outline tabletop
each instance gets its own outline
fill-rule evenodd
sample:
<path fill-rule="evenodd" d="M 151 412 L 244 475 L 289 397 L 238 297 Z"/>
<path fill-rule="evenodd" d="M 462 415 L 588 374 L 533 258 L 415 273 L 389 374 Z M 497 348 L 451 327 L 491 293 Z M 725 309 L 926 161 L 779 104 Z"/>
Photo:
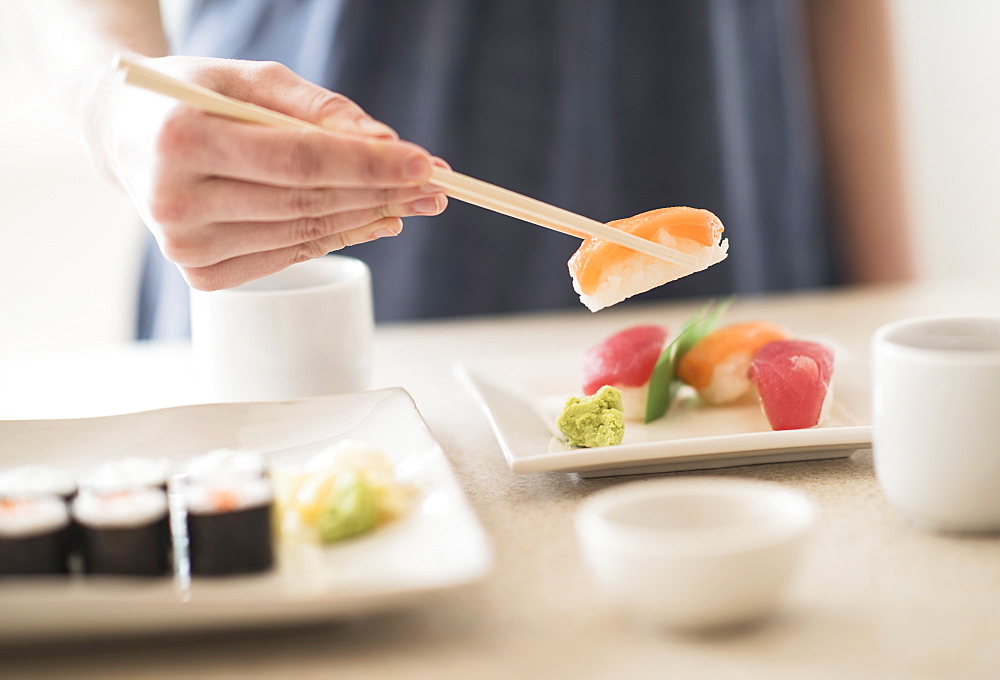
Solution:
<path fill-rule="evenodd" d="M 409 391 L 449 459 L 494 549 L 494 567 L 484 579 L 402 610 L 337 623 L 278 629 L 0 647 L 0 677 L 42 677 L 437 678 L 641 678 L 645 677 L 832 678 L 1000 678 L 1000 540 L 994 537 L 945 536 L 918 531 L 886 504 L 874 476 L 870 451 L 844 459 L 750 466 L 677 474 L 723 476 L 773 481 L 802 490 L 817 505 L 818 521 L 800 570 L 779 613 L 758 625 L 714 636 L 678 636 L 637 627 L 597 591 L 580 558 L 571 520 L 581 500 L 597 490 L 635 478 L 586 479 L 563 473 L 516 475 L 509 470 L 485 416 L 455 378 L 454 361 L 541 350 L 579 351 L 612 332 L 632 323 L 662 323 L 675 330 L 701 303 L 628 304 L 594 315 L 580 311 L 394 325 L 378 328 L 376 387 L 399 385 Z M 97 350 L 0 357 L 0 419 L 75 417 L 127 412 L 195 401 L 189 349 L 185 344 L 151 344 Z M 845 290 L 741 299 L 728 318 L 767 318 L 801 335 L 833 337 L 864 359 L 873 329 L 893 319 L 938 312 L 1000 312 L 1000 284 L 958 284 Z"/>

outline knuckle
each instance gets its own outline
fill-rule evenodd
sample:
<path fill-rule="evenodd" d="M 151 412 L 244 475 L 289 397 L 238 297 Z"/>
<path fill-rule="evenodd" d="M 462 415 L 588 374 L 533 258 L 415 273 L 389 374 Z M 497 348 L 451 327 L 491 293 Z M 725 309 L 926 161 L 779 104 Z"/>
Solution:
<path fill-rule="evenodd" d="M 155 190 L 150 206 L 150 214 L 154 221 L 163 225 L 176 225 L 184 223 L 189 214 L 189 203 L 183 195 L 178 192 L 160 187 Z"/>
<path fill-rule="evenodd" d="M 191 156 L 200 144 L 195 118 L 199 115 L 193 110 L 184 106 L 176 106 L 168 114 L 161 124 L 155 140 L 156 151 L 159 156 L 166 159 L 176 159 Z"/>
<path fill-rule="evenodd" d="M 291 222 L 292 239 L 295 243 L 306 243 L 314 241 L 327 235 L 330 229 L 332 221 L 325 218 L 302 218 Z"/>
<path fill-rule="evenodd" d="M 324 214 L 328 206 L 327 196 L 320 190 L 299 189 L 289 192 L 289 209 L 293 215 L 300 216 L 315 216 Z"/>
<path fill-rule="evenodd" d="M 313 112 L 316 120 L 328 120 L 353 111 L 355 108 L 355 103 L 345 96 L 341 94 L 324 90 L 320 90 L 314 94 L 309 110 Z"/>
<path fill-rule="evenodd" d="M 292 263 L 299 263 L 318 258 L 323 256 L 330 252 L 325 246 L 325 244 L 315 240 L 299 244 L 293 248 Z M 332 237 L 328 240 L 336 240 L 336 238 Z M 334 247 L 332 250 L 339 249 Z"/>
<path fill-rule="evenodd" d="M 321 175 L 323 167 L 323 154 L 305 134 L 289 145 L 286 153 L 281 160 L 281 172 L 293 181 L 300 184 L 306 184 L 317 180 Z"/>
<path fill-rule="evenodd" d="M 382 160 L 377 146 L 373 144 L 369 143 L 365 145 L 364 151 L 360 159 L 360 163 L 359 172 L 362 180 L 368 182 L 373 182 L 379 180 L 382 174 Z"/>
<path fill-rule="evenodd" d="M 377 219 L 383 219 L 387 218 L 398 217 L 405 213 L 406 211 L 404 206 L 393 204 L 380 205 L 377 211 Z"/>
<path fill-rule="evenodd" d="M 197 265 L 197 255 L 199 252 L 199 248 L 190 237 L 173 234 L 164 234 L 160 244 L 160 249 L 165 258 L 171 262 L 191 266 Z"/>
<path fill-rule="evenodd" d="M 388 205 L 397 201 L 397 192 L 393 189 L 388 188 L 378 189 L 376 195 L 376 202 L 380 205 Z"/>
<path fill-rule="evenodd" d="M 257 75 L 258 79 L 277 80 L 287 77 L 291 72 L 289 68 L 280 62 L 274 61 L 262 61 L 256 63 L 257 71 Z"/>

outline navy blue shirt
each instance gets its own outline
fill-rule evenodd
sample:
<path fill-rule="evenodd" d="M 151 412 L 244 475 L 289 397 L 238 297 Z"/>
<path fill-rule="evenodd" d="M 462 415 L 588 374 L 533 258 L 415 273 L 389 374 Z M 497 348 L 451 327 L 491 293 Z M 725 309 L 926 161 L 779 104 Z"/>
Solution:
<path fill-rule="evenodd" d="M 407 139 L 446 159 L 457 170 L 605 222 L 672 204 L 712 209 L 724 222 L 731 252 L 725 263 L 636 297 L 632 300 L 758 292 L 822 286 L 836 282 L 810 88 L 802 7 L 794 0 L 426 0 L 194 0 L 189 27 L 177 53 L 281 61 L 306 78 L 347 95 Z M 367 261 L 373 270 L 376 316 L 382 321 L 579 306 L 565 265 L 578 240 L 452 200 L 442 216 L 407 219 L 402 235 L 349 248 L 346 253 Z M 186 289 L 178 273 L 151 246 L 144 279 L 140 331 L 145 338 L 186 334 Z"/>

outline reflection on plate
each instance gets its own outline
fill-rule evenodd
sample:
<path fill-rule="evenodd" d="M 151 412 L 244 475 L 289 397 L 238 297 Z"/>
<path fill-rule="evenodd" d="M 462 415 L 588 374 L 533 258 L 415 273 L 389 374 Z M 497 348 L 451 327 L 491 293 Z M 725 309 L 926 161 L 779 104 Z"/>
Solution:
<path fill-rule="evenodd" d="M 271 462 L 308 458 L 335 441 L 349 438 L 370 444 L 388 454 L 401 478 L 418 489 L 418 499 L 405 516 L 371 534 L 324 550 L 321 560 L 307 565 L 285 565 L 264 575 L 192 579 L 188 588 L 170 579 L 154 582 L 116 578 L 102 579 L 82 576 L 0 580 L 0 641 L 35 640 L 47 637 L 86 636 L 307 622 L 341 618 L 396 607 L 483 577 L 493 561 L 488 542 L 452 473 L 445 456 L 427 428 L 408 393 L 398 389 L 280 402 L 189 406 L 118 416 L 70 420 L 0 421 L 3 467 L 32 463 L 54 464 L 80 473 L 101 462 L 130 455 L 167 455 L 181 460 L 217 447 L 261 449 Z"/>
<path fill-rule="evenodd" d="M 567 396 L 579 394 L 580 356 L 564 353 L 548 353 L 491 361 L 466 361 L 457 366 L 458 375 L 486 413 L 512 471 L 523 473 L 554 471 L 575 472 L 586 477 L 704 469 L 769 462 L 784 462 L 849 456 L 856 450 L 871 447 L 870 426 L 857 414 L 867 412 L 864 404 L 844 403 L 868 398 L 856 363 L 838 353 L 838 365 L 834 377 L 834 402 L 827 418 L 821 426 L 805 430 L 772 431 L 757 404 L 751 402 L 727 407 L 700 407 L 693 396 L 679 401 L 664 418 L 649 424 L 627 422 L 624 441 L 621 445 L 595 448 L 575 448 L 566 444 L 556 429 L 555 420 Z"/>

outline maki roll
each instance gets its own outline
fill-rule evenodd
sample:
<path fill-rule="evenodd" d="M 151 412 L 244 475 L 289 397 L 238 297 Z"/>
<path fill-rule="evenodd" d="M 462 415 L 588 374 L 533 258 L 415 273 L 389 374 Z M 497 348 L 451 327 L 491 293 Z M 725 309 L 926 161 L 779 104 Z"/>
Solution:
<path fill-rule="evenodd" d="M 234 477 L 227 482 L 215 477 L 203 480 L 191 480 L 185 490 L 185 504 L 187 515 L 188 548 L 191 575 L 220 575 L 266 571 L 273 566 L 271 515 L 273 504 L 273 493 L 270 480 L 263 477 Z"/>
<path fill-rule="evenodd" d="M 68 529 L 70 521 L 65 501 L 55 496 L 9 497 L 0 499 L 0 576 L 54 574 L 67 573 Z"/>
<path fill-rule="evenodd" d="M 170 573 L 170 536 L 167 495 L 161 488 L 137 488 L 103 492 L 84 489 L 73 502 L 72 510 L 82 551 L 84 571 L 90 574 L 104 574 L 146 576 L 161 576 Z"/>
<path fill-rule="evenodd" d="M 101 465 L 81 481 L 81 487 L 102 493 L 106 493 L 118 490 L 148 487 L 166 490 L 172 466 L 170 460 L 164 457 L 145 457 L 133 456 Z"/>
<path fill-rule="evenodd" d="M 76 493 L 77 485 L 72 474 L 62 469 L 40 465 L 27 465 L 7 470 L 0 474 L 0 498 L 23 498 L 37 496 L 57 496 L 68 502 Z"/>

